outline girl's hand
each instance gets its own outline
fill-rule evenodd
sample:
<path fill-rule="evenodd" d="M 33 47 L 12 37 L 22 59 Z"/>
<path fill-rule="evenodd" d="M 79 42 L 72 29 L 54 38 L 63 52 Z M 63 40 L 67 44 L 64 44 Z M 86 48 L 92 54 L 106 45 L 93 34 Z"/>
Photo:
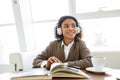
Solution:
<path fill-rule="evenodd" d="M 49 70 L 52 63 L 58 62 L 62 63 L 59 59 L 53 56 L 54 57 L 50 57 L 47 61 L 47 64 L 45 65 L 46 69 L 48 69 Z"/>

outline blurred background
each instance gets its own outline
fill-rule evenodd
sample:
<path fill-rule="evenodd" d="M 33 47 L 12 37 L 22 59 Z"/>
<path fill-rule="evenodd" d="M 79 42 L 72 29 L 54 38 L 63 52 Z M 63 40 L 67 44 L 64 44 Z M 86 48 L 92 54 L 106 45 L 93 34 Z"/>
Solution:
<path fill-rule="evenodd" d="M 84 40 L 91 51 L 119 51 L 120 54 L 120 35 L 119 37 L 120 31 L 119 32 L 120 22 L 120 7 L 119 0 L 0 0 L 0 64 L 8 64 L 9 62 L 9 54 L 15 52 L 25 52 L 36 51 L 40 51 L 44 50 L 49 43 L 51 41 L 55 40 L 54 33 L 54 29 L 57 23 L 58 19 L 62 16 L 67 15 L 71 15 L 76 17 L 79 21 L 79 22 L 83 29 L 83 40 Z"/>

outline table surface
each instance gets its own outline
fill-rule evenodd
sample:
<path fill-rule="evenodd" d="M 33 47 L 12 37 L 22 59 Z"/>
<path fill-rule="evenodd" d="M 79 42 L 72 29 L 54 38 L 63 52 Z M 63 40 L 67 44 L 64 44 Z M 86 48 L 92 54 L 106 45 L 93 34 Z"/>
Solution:
<path fill-rule="evenodd" d="M 105 74 L 100 74 L 96 73 L 98 74 L 84 70 L 83 71 L 91 77 L 88 79 L 74 79 L 76 78 L 72 79 L 74 78 L 69 78 L 69 80 L 117 80 L 117 78 L 119 78 L 118 80 L 120 80 L 120 73 L 120 69 L 112 69 L 112 70 Z M 46 76 L 43 76 L 39 77 L 26 77 L 22 78 L 18 79 L 20 78 L 16 79 L 12 79 L 13 80 L 68 80 L 68 78 L 53 78 L 51 79 L 50 77 Z M 8 72 L 6 73 L 0 74 L 0 80 L 11 80 L 10 78 L 12 77 L 10 76 L 16 74 L 16 72 Z"/>

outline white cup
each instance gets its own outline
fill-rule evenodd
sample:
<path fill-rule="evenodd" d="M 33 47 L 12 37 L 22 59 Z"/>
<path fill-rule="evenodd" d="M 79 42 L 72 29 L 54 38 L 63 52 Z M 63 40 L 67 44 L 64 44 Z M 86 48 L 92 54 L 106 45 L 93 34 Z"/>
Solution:
<path fill-rule="evenodd" d="M 105 63 L 105 59 L 107 58 L 104 57 L 92 57 L 92 61 L 93 67 L 95 71 L 103 71 Z"/>

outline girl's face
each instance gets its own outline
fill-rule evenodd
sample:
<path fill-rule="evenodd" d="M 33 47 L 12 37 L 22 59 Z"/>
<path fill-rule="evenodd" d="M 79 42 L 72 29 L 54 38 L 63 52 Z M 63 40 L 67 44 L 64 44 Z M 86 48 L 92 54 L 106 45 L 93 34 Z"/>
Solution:
<path fill-rule="evenodd" d="M 74 20 L 70 19 L 66 19 L 65 22 L 64 20 L 61 26 L 63 36 L 64 40 L 74 40 L 75 36 L 77 32 L 76 28 L 76 24 Z"/>

